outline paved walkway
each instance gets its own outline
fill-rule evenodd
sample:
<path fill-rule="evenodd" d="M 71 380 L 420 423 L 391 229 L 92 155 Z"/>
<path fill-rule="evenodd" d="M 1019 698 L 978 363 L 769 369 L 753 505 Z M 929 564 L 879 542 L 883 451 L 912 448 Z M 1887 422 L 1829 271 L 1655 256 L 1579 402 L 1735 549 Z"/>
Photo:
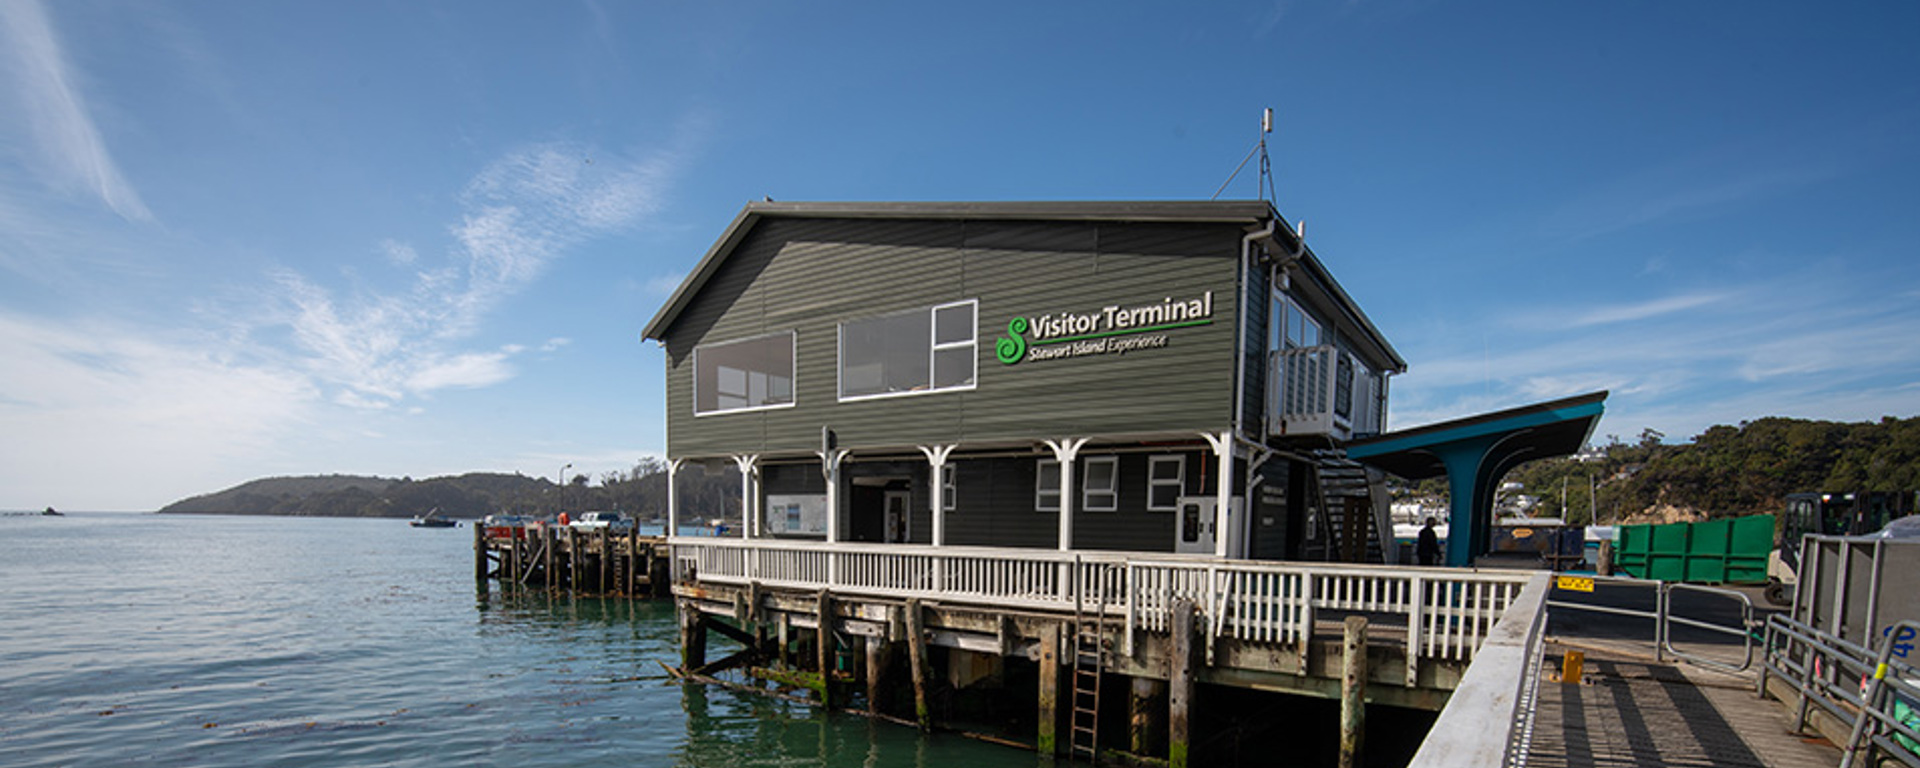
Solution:
<path fill-rule="evenodd" d="M 1526 765 L 1535 768 L 1570 768 L 1648 766 L 1683 766 L 1703 768 L 1816 768 L 1839 765 L 1840 750 L 1824 739 L 1788 733 L 1792 713 L 1780 702 L 1757 698 L 1750 675 L 1728 675 L 1687 665 L 1655 664 L 1651 658 L 1587 649 L 1584 680 L 1578 685 L 1557 682 L 1563 648 L 1550 646 L 1547 655 L 1548 673 L 1541 683 Z"/>

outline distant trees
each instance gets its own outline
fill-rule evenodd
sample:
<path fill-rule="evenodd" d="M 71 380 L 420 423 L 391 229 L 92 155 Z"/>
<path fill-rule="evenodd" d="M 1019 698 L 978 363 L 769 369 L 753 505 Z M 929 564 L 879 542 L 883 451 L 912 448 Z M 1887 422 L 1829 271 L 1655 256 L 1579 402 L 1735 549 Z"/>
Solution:
<path fill-rule="evenodd" d="M 1520 482 L 1541 501 L 1537 514 L 1566 517 L 1575 522 L 1587 522 L 1588 510 L 1597 508 L 1603 521 L 1663 504 L 1693 510 L 1711 517 L 1775 512 L 1783 507 L 1786 494 L 1807 491 L 1920 491 L 1920 418 L 1884 418 L 1877 422 L 1848 423 L 1771 417 L 1749 422 L 1709 427 L 1686 444 L 1667 445 L 1658 430 L 1644 429 L 1637 443 L 1627 446 L 1611 435 L 1604 460 L 1585 462 L 1562 458 L 1533 462 L 1514 469 L 1504 480 Z M 1566 509 L 1561 509 L 1560 490 L 1564 481 L 1567 489 Z M 1587 496 L 1589 477 L 1598 489 L 1597 497 Z"/>
<path fill-rule="evenodd" d="M 664 518 L 667 498 L 665 462 L 650 458 L 641 460 L 629 471 L 603 473 L 597 484 L 585 474 L 574 475 L 564 487 L 544 478 L 531 478 L 520 474 L 476 473 L 419 480 L 344 476 L 271 478 L 253 481 L 227 490 L 186 499 L 164 507 L 160 512 L 349 517 L 412 517 L 437 510 L 443 517 L 476 518 L 491 514 L 554 515 L 560 511 L 621 510 L 644 520 Z M 690 518 L 739 517 L 739 473 L 730 467 L 710 474 L 699 464 L 690 464 L 678 474 L 682 507 Z"/>

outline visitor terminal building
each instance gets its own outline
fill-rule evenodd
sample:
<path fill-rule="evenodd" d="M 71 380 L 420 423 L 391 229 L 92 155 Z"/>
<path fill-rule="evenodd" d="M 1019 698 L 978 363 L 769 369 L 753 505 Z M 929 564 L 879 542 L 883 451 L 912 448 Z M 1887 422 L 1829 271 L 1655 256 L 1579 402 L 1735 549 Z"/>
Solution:
<path fill-rule="evenodd" d="M 692 463 L 741 469 L 747 538 L 1188 553 L 1256 559 L 1392 559 L 1380 475 L 1344 458 L 1346 443 L 1385 432 L 1390 377 L 1407 364 L 1294 231 L 1266 201 L 1179 202 L 749 203 L 643 331 L 666 348 L 669 465 Z"/>

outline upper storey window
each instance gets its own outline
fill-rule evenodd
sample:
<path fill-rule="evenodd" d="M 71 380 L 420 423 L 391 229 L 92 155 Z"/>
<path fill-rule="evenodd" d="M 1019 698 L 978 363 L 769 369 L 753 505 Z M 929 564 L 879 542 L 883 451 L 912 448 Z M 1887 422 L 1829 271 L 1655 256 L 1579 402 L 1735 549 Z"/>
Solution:
<path fill-rule="evenodd" d="M 847 399 L 890 396 L 938 391 L 971 389 L 975 386 L 977 358 L 977 301 L 971 300 L 841 323 L 840 330 L 840 398 Z"/>
<path fill-rule="evenodd" d="M 793 390 L 795 334 L 792 331 L 697 348 L 694 352 L 695 412 L 701 415 L 727 412 L 791 406 L 795 400 Z"/>
<path fill-rule="evenodd" d="M 1321 342 L 1321 330 L 1319 324 L 1296 303 L 1277 291 L 1274 297 L 1270 327 L 1270 349 L 1279 350 L 1303 348 L 1319 346 Z"/>

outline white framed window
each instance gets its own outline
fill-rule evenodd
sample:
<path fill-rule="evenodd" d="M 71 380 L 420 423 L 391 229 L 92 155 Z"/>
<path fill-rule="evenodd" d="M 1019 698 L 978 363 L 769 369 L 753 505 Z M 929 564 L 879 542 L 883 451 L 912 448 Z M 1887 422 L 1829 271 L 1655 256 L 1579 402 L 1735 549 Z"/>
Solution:
<path fill-rule="evenodd" d="M 697 415 L 787 407 L 794 405 L 794 365 L 796 336 L 792 330 L 758 337 L 699 347 L 694 350 L 694 406 Z"/>
<path fill-rule="evenodd" d="M 1060 499 L 1060 465 L 1058 461 L 1050 459 L 1043 459 L 1038 462 L 1036 476 L 1035 507 L 1037 511 L 1059 511 L 1061 506 Z"/>
<path fill-rule="evenodd" d="M 1185 457 L 1177 455 L 1156 455 L 1149 458 L 1147 509 L 1153 511 L 1175 511 L 1178 506 L 1178 499 L 1183 493 L 1185 487 L 1184 480 Z"/>
<path fill-rule="evenodd" d="M 840 399 L 847 400 L 973 389 L 977 379 L 977 300 L 969 300 L 840 323 Z"/>
<path fill-rule="evenodd" d="M 1118 507 L 1117 501 L 1118 457 L 1106 456 L 1104 457 L 1091 457 L 1085 460 L 1085 478 L 1083 484 L 1083 510 L 1088 511 L 1115 511 Z"/>
<path fill-rule="evenodd" d="M 942 508 L 947 512 L 953 512 L 957 506 L 957 494 L 956 469 L 954 465 L 950 463 L 944 467 L 942 474 Z"/>
<path fill-rule="evenodd" d="M 1320 324 L 1304 311 L 1299 304 L 1285 295 L 1275 292 L 1272 308 L 1272 315 L 1269 319 L 1271 349 L 1282 350 L 1318 346 L 1321 342 Z"/>

